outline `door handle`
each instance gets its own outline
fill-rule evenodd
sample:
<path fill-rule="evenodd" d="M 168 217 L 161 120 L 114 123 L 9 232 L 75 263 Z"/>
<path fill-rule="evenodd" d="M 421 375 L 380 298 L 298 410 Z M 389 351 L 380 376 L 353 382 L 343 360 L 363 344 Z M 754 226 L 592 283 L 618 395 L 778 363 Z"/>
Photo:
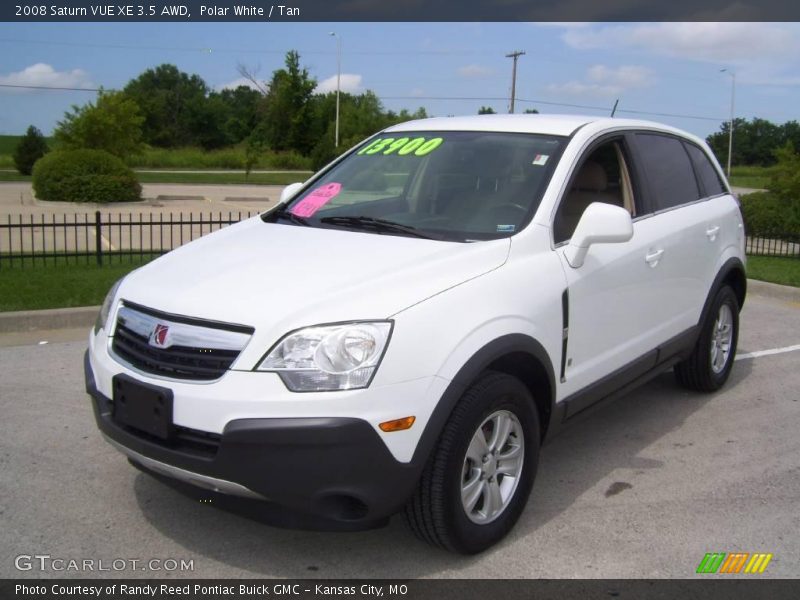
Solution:
<path fill-rule="evenodd" d="M 645 257 L 645 260 L 649 265 L 652 268 L 656 267 L 661 258 L 664 253 L 663 248 L 658 250 L 649 252 Z"/>
<path fill-rule="evenodd" d="M 709 241 L 714 242 L 720 229 L 720 227 L 718 226 L 709 226 L 706 230 L 706 235 L 709 239 Z"/>

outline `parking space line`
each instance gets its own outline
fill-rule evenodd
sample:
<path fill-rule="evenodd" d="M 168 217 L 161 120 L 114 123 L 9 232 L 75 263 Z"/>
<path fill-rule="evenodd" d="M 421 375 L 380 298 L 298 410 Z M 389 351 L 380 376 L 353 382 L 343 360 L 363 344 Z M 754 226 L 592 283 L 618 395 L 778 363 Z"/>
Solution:
<path fill-rule="evenodd" d="M 770 349 L 752 352 L 735 356 L 735 360 L 751 359 L 766 356 L 791 352 L 800 350 L 800 344 L 781 348 Z"/>

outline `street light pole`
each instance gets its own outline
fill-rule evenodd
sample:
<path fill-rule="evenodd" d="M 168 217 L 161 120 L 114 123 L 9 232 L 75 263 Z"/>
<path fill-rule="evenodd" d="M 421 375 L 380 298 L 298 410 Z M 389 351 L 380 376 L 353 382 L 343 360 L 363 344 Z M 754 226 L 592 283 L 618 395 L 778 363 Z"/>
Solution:
<path fill-rule="evenodd" d="M 336 37 L 337 47 L 337 83 L 336 106 L 335 131 L 335 147 L 338 148 L 339 142 L 339 129 L 340 107 L 340 90 L 341 68 L 341 38 L 334 32 L 330 32 L 330 36 Z"/>
<path fill-rule="evenodd" d="M 727 177 L 730 178 L 731 172 L 732 152 L 735 106 L 735 97 L 736 77 L 735 72 L 730 71 L 727 69 L 721 69 L 720 72 L 726 72 L 731 78 L 731 96 L 730 111 L 729 134 L 729 139 L 727 163 Z"/>

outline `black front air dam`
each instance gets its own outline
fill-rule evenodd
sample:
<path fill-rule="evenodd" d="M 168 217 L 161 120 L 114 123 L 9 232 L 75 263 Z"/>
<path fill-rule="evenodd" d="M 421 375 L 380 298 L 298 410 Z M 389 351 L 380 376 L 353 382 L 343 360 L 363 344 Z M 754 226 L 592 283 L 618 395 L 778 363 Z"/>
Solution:
<path fill-rule="evenodd" d="M 316 517 L 353 525 L 371 527 L 400 510 L 414 490 L 424 464 L 397 462 L 370 423 L 356 418 L 268 418 L 233 420 L 226 425 L 215 454 L 195 453 L 121 426 L 112 419 L 112 402 L 97 391 L 87 351 L 85 359 L 86 390 L 91 397 L 97 424 L 102 433 L 115 443 L 130 451 L 129 456 L 136 463 L 136 455 L 190 472 L 235 483 L 263 496 L 271 502 Z M 136 465 L 149 473 L 153 471 L 140 463 Z"/>

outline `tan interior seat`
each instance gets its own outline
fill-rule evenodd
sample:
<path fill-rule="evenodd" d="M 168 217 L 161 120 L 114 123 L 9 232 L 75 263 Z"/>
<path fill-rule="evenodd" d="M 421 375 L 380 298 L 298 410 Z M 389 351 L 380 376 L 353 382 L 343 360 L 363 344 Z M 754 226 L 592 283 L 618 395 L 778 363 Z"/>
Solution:
<path fill-rule="evenodd" d="M 608 177 L 602 166 L 594 161 L 588 161 L 583 164 L 568 193 L 556 215 L 554 226 L 554 238 L 557 243 L 570 238 L 586 208 L 593 202 L 603 202 L 623 207 L 623 199 L 620 193 L 609 192 L 608 187 Z"/>

